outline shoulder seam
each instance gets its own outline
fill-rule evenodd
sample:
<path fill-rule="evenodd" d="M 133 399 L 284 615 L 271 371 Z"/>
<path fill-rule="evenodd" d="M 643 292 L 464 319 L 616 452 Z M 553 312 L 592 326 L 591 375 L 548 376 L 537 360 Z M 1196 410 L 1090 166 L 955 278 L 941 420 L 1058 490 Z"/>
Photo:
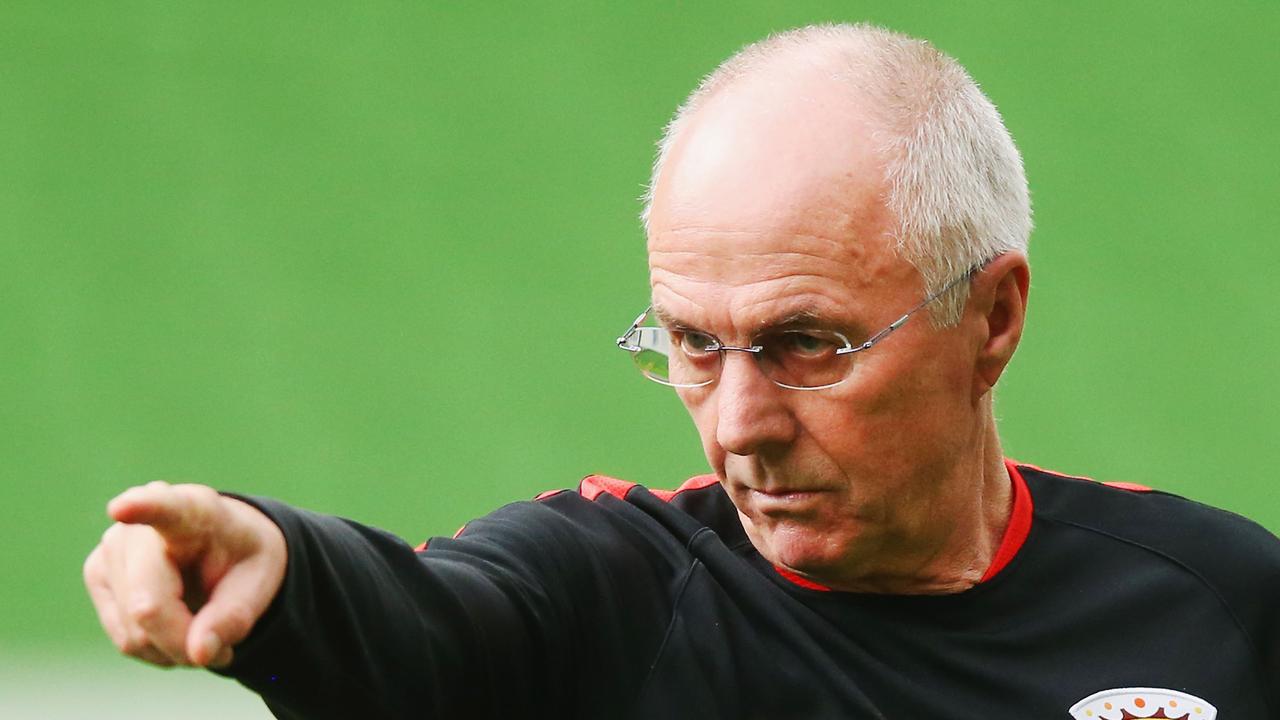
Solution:
<path fill-rule="evenodd" d="M 667 627 L 664 632 L 662 640 L 657 650 L 654 654 L 652 661 L 644 679 L 637 690 L 636 699 L 643 695 L 673 635 L 676 622 L 679 616 L 679 609 L 690 583 L 695 570 L 701 565 L 701 561 L 694 558 L 687 569 L 681 581 L 679 589 L 673 600 L 671 614 Z"/>

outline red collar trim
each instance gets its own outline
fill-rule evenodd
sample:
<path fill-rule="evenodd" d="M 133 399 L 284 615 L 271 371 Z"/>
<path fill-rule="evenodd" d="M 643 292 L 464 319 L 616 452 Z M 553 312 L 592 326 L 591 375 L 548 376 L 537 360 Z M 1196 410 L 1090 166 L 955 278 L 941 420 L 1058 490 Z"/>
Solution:
<path fill-rule="evenodd" d="M 1033 501 L 1028 488 L 1016 464 L 1012 460 L 1005 458 L 1005 464 L 1011 480 L 1013 492 L 1013 506 L 1007 527 L 992 562 L 979 582 L 986 582 L 992 579 L 1012 561 L 1023 545 L 1031 529 L 1033 513 Z"/>
<path fill-rule="evenodd" d="M 1017 466 L 1013 461 L 1006 458 L 1004 462 L 1010 478 L 1013 494 L 1013 505 L 1009 520 L 999 546 L 990 565 L 979 582 L 984 583 L 992 579 L 1010 563 L 1021 549 L 1031 529 L 1034 508 L 1031 494 Z M 804 578 L 789 570 L 775 565 L 775 569 L 783 578 L 800 587 L 811 590 L 830 591 L 831 588 Z"/>
<path fill-rule="evenodd" d="M 795 585 L 806 589 L 825 592 L 831 591 L 831 588 L 807 579 L 781 566 L 775 565 L 774 567 L 778 574 Z"/>

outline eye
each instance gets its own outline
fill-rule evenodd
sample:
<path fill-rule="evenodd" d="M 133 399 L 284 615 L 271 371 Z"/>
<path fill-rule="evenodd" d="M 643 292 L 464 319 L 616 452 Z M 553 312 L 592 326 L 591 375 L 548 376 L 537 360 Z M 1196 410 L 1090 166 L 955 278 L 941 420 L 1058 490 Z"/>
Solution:
<path fill-rule="evenodd" d="M 838 348 L 844 346 L 835 337 L 821 333 L 800 331 L 789 331 L 780 334 L 775 340 L 778 344 L 781 351 L 796 357 L 815 358 L 833 355 Z"/>
<path fill-rule="evenodd" d="M 720 346 L 718 341 L 711 335 L 694 331 L 672 331 L 672 335 L 676 338 L 680 348 L 686 355 L 697 356 L 717 352 Z"/>

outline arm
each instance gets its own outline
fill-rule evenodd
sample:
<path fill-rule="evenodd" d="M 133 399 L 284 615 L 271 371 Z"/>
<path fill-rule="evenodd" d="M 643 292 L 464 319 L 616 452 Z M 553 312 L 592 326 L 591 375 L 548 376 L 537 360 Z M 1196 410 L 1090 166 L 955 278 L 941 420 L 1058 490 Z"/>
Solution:
<path fill-rule="evenodd" d="M 594 716 L 633 697 L 659 647 L 672 611 L 666 588 L 676 580 L 645 551 L 642 535 L 627 536 L 626 521 L 571 492 L 551 503 L 516 503 L 470 523 L 459 539 L 433 539 L 428 550 L 419 553 L 387 533 L 349 521 L 312 513 L 267 500 L 252 500 L 282 527 L 289 542 L 289 571 L 279 597 L 226 672 L 261 694 L 279 717 L 530 717 L 554 710 L 561 716 Z"/>
<path fill-rule="evenodd" d="M 416 553 L 400 540 L 375 529 L 260 499 L 250 500 L 287 539 L 287 572 L 275 596 L 223 671 L 262 695 L 279 717 L 506 716 L 555 707 L 567 715 L 600 713 L 600 702 L 624 702 L 643 679 L 671 616 L 667 590 L 675 573 L 642 549 L 645 535 L 626 521 L 571 492 L 551 503 L 518 503 L 470 524 L 461 539 L 433 541 L 429 552 Z"/>

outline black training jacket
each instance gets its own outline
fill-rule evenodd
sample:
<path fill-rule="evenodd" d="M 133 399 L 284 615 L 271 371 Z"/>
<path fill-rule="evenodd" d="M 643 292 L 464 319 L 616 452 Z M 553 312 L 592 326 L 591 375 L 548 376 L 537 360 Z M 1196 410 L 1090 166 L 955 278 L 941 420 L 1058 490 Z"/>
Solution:
<path fill-rule="evenodd" d="M 939 597 L 838 593 L 777 571 L 753 549 L 721 487 L 705 475 L 671 493 L 592 475 L 579 488 L 509 505 L 468 524 L 456 538 L 437 538 L 417 550 L 382 531 L 263 499 L 250 499 L 280 525 L 288 542 L 288 569 L 281 591 L 225 672 L 257 692 L 279 718 L 851 718 L 1008 720 L 1170 718 L 1238 720 L 1280 720 L 1280 540 L 1249 520 L 1168 494 L 1105 484 L 1009 463 L 1016 493 L 1013 517 L 989 577 L 968 591 Z"/>

